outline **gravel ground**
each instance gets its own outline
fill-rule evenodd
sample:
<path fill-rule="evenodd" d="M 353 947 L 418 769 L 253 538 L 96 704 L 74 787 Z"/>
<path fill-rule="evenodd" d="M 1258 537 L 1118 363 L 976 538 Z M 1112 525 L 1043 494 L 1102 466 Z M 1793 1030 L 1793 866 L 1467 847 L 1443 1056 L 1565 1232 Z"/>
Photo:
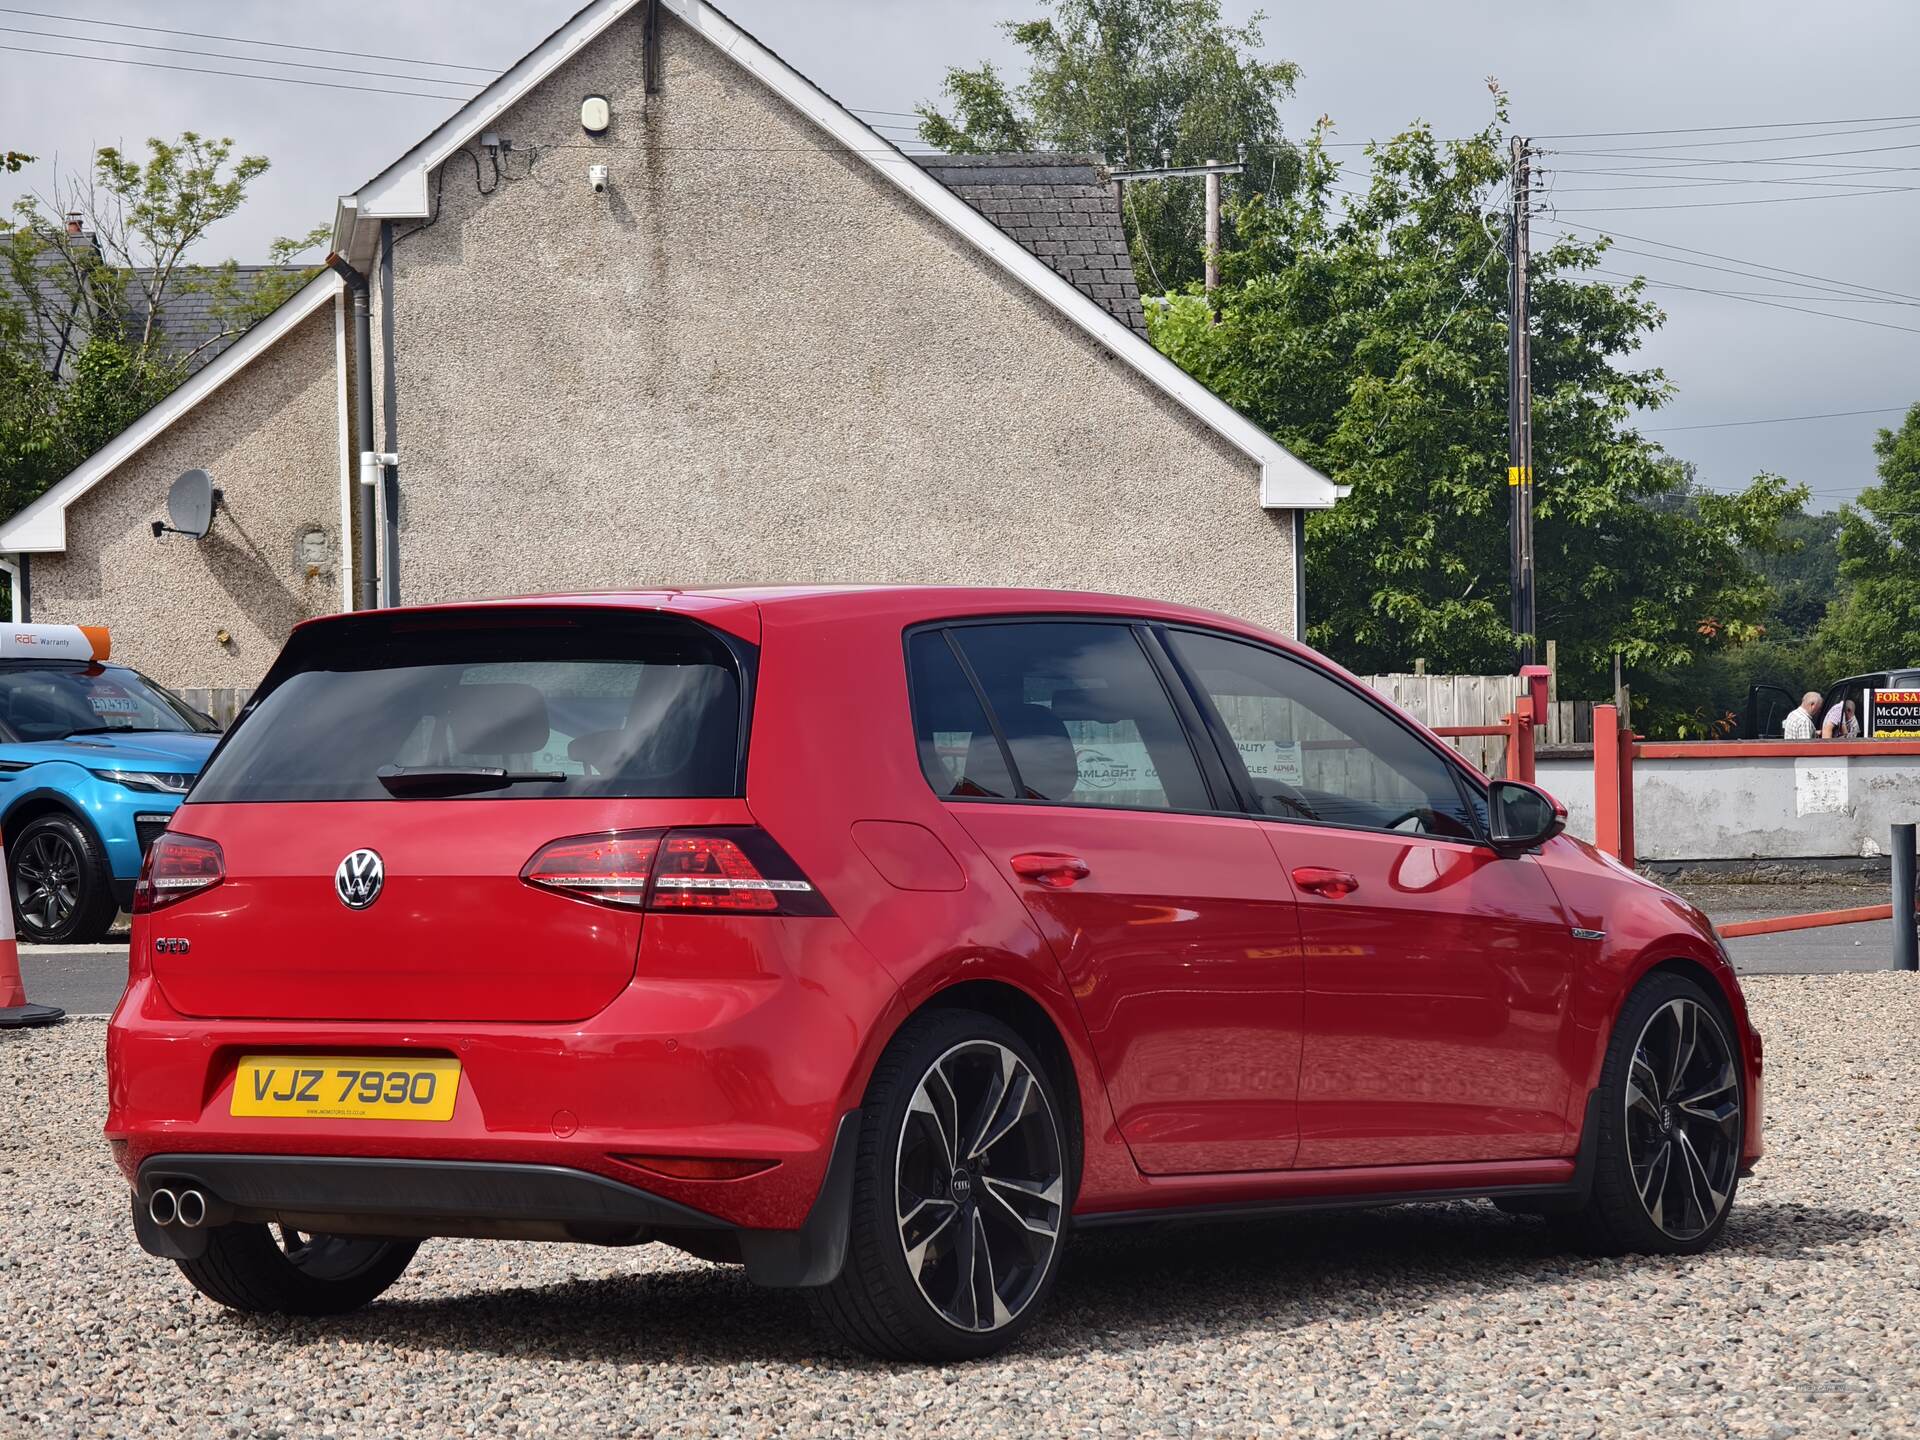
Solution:
<path fill-rule="evenodd" d="M 1355 1435 L 1676 1436 L 1920 1435 L 1920 1239 L 1911 1220 L 1920 1192 L 1920 979 L 1891 974 L 1751 979 L 1747 990 L 1769 1048 L 1769 1158 L 1743 1190 L 1721 1247 L 1692 1261 L 1591 1261 L 1554 1254 L 1541 1226 L 1477 1205 L 1427 1206 L 1281 1222 L 1092 1235 L 1075 1245 L 1050 1311 L 1024 1347 L 1009 1356 L 955 1369 L 891 1368 L 838 1354 L 813 1336 L 800 1301 L 670 1251 L 432 1241 L 388 1297 L 358 1316 L 324 1325 L 236 1318 L 192 1294 L 170 1265 L 139 1253 L 125 1217 L 126 1191 L 101 1142 L 100 1022 L 0 1037 L 0 1433 L 63 1435 L 743 1435 Z"/>

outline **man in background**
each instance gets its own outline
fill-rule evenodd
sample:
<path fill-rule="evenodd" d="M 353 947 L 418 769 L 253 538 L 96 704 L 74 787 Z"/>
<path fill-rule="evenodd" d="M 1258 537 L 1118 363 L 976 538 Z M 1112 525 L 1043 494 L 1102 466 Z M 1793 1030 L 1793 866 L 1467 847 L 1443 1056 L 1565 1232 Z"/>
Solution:
<path fill-rule="evenodd" d="M 1786 716 L 1783 725 L 1783 738 L 1790 740 L 1811 740 L 1814 736 L 1814 717 L 1818 714 L 1822 697 L 1819 692 L 1807 692 L 1798 706 Z"/>
<path fill-rule="evenodd" d="M 1850 699 L 1844 699 L 1830 708 L 1823 722 L 1821 734 L 1824 739 L 1857 739 L 1860 734 L 1860 725 L 1854 702 Z"/>

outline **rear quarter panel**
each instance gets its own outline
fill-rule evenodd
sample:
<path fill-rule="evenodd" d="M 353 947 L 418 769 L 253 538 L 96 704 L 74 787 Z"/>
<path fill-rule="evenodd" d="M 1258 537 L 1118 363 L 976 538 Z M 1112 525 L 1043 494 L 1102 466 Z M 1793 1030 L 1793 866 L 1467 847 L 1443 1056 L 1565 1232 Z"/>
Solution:
<path fill-rule="evenodd" d="M 748 770 L 748 804 L 755 818 L 785 847 L 897 986 L 897 1002 L 873 1026 L 848 1083 L 848 1104 L 858 1104 L 884 1046 L 906 1018 L 945 988 L 970 981 L 994 981 L 1022 991 L 1049 1015 L 1071 1058 L 1084 1139 L 1080 1200 L 1130 1189 L 1139 1178 L 1121 1140 L 1076 1007 L 1052 952 L 1003 877 L 935 796 L 919 768 L 906 684 L 903 633 L 908 626 L 947 613 L 927 605 L 937 592 L 874 592 L 872 607 L 859 613 L 789 603 L 767 608 Z M 925 828 L 955 860 L 962 882 L 954 889 L 903 889 L 888 881 L 852 836 L 863 821 L 907 822 Z"/>

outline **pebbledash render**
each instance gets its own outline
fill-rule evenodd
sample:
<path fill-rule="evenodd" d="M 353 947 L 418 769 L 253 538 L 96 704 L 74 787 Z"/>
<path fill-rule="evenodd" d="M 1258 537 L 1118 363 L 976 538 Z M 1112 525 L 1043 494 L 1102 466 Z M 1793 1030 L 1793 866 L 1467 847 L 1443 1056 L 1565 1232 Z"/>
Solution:
<path fill-rule="evenodd" d="M 1295 539 L 1302 510 L 1332 504 L 1338 489 L 1173 368 L 1141 336 L 1125 257 L 1084 260 L 1086 229 L 1046 236 L 1017 187 L 943 186 L 701 0 L 662 0 L 651 36 L 645 2 L 597 0 L 361 191 L 342 199 L 334 238 L 343 273 L 368 283 L 374 433 L 358 436 L 349 280 L 324 270 L 296 301 L 311 313 L 263 347 L 235 346 L 194 380 L 205 389 L 107 470 L 0 524 L 0 550 L 28 555 L 32 619 L 102 622 L 137 640 L 115 652 L 175 685 L 249 685 L 296 618 L 354 604 L 363 563 L 356 511 L 358 451 L 393 452 L 370 537 L 382 603 L 417 603 L 513 592 L 690 583 L 855 580 L 1045 586 L 1130 593 L 1221 608 L 1293 634 L 1300 603 Z M 210 469 L 227 498 L 207 542 L 147 535 L 173 477 L 194 464 Z M 1061 226 L 1118 223 L 1081 183 Z M 582 124 L 585 97 L 604 97 L 610 123 L 597 135 Z M 285 371 L 305 367 L 315 384 L 288 385 Z"/>

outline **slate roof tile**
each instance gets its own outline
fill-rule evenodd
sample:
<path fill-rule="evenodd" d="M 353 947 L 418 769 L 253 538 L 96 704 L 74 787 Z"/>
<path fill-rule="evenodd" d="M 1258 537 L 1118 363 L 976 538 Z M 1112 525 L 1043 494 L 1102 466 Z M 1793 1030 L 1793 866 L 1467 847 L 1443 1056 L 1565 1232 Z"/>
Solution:
<path fill-rule="evenodd" d="M 1144 339 L 1146 327 L 1118 203 L 1095 157 L 1051 152 L 1009 154 L 916 156 L 922 167 Z"/>

